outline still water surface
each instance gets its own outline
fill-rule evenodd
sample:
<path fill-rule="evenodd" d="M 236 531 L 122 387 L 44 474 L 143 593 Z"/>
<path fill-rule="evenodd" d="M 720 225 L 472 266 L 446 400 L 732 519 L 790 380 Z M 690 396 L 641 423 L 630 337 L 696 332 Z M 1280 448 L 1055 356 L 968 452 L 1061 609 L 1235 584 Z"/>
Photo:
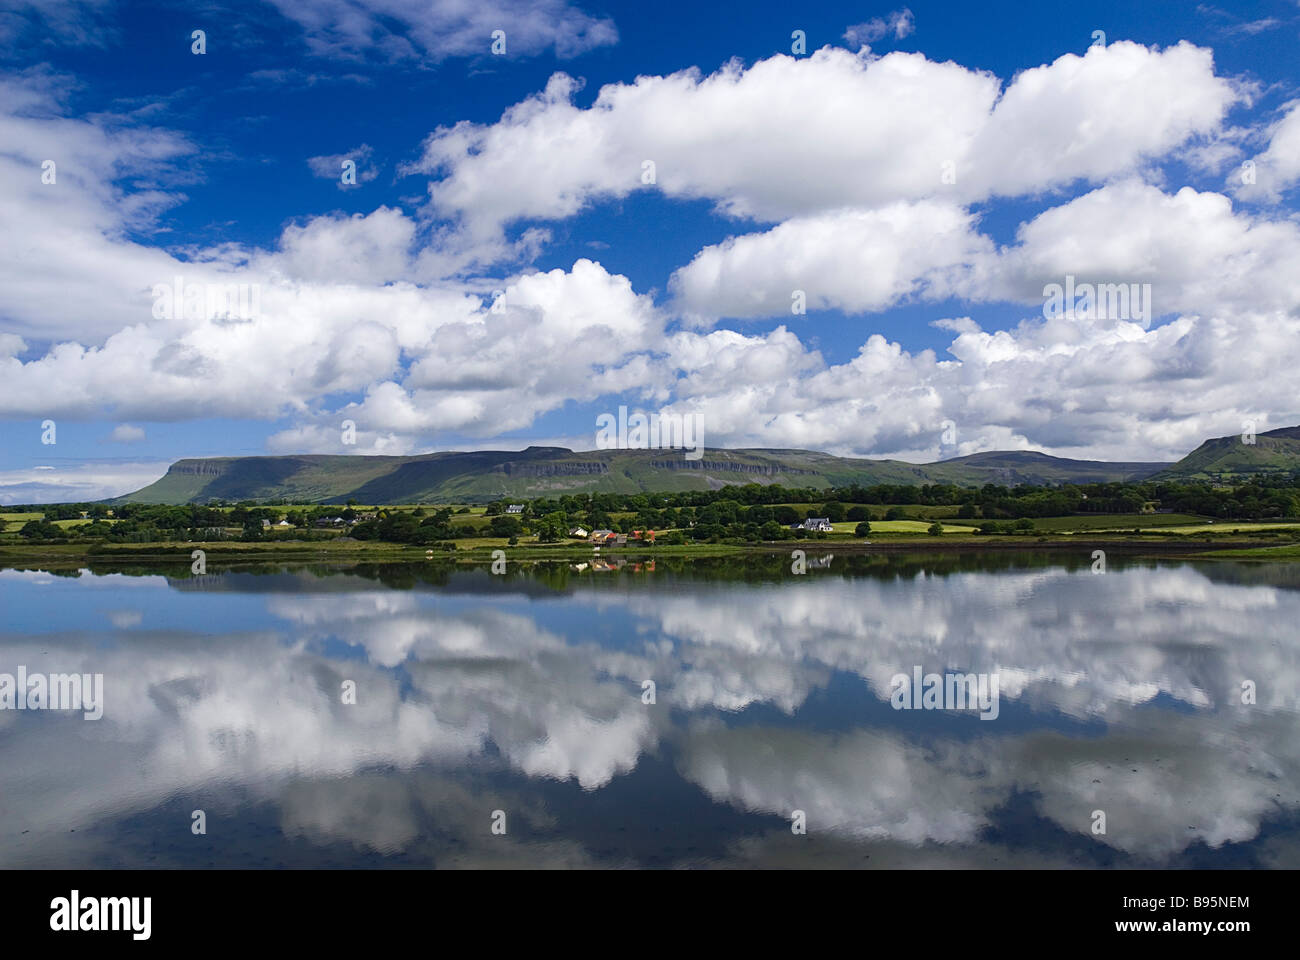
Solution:
<path fill-rule="evenodd" d="M 631 563 L 609 571 L 554 563 L 492 575 L 486 567 L 402 565 L 244 567 L 193 578 L 188 567 L 0 572 L 0 673 L 102 673 L 103 719 L 66 711 L 0 710 L 0 867 L 639 867 L 758 866 L 863 867 L 1300 867 L 1300 566 L 1230 563 L 1117 563 L 1095 576 L 1088 558 L 972 556 L 825 559 L 792 576 L 789 558 Z M 995 720 L 970 711 L 893 709 L 890 679 L 913 670 L 996 674 L 1000 698 Z M 793 811 L 803 811 L 807 835 L 791 832 Z M 206 834 L 193 833 L 193 811 L 204 811 Z"/>

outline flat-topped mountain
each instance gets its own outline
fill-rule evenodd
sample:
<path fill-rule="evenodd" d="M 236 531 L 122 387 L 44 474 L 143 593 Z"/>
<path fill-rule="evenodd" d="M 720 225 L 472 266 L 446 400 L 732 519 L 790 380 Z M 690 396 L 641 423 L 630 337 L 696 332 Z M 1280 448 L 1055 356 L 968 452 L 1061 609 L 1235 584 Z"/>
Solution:
<path fill-rule="evenodd" d="M 575 451 L 557 447 L 530 447 L 522 451 L 445 452 L 416 456 L 295 455 L 178 460 L 161 479 L 139 491 L 117 498 L 117 502 L 173 503 L 284 498 L 296 502 L 343 502 L 354 498 L 362 503 L 481 502 L 506 497 L 540 497 L 582 492 L 626 493 L 712 489 L 731 484 L 780 484 L 791 487 L 825 487 L 845 485 L 954 483 L 963 485 L 1082 482 L 1135 479 L 1167 467 L 1165 463 L 1125 464 L 1067 460 L 1030 452 L 987 453 L 927 465 L 900 461 L 844 458 L 813 451 L 765 449 L 703 449 L 697 459 L 688 459 L 681 449 Z"/>
<path fill-rule="evenodd" d="M 492 450 L 436 453 L 417 456 L 299 455 L 190 459 L 178 461 L 156 482 L 114 502 L 174 503 L 205 502 L 213 499 L 340 503 L 352 498 L 362 503 L 483 502 L 506 497 L 528 498 L 576 493 L 627 493 L 713 489 L 732 484 L 780 484 L 791 488 L 882 484 L 1035 485 L 1181 479 L 1231 479 L 1263 473 L 1300 473 L 1300 430 L 1299 426 L 1260 433 L 1251 445 L 1238 436 L 1208 440 L 1179 462 L 1116 462 L 1064 459 L 1033 451 L 991 451 L 921 465 L 888 459 L 857 459 L 798 449 L 702 449 L 693 460 L 681 449 L 614 449 L 576 452 L 562 447 L 531 446 L 521 451 Z"/>

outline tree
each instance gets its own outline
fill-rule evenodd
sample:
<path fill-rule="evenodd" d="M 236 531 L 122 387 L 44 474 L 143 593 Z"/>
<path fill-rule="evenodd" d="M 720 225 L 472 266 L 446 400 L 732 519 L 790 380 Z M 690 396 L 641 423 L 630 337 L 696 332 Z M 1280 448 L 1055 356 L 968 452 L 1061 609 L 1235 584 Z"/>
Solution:
<path fill-rule="evenodd" d="M 843 505 L 836 501 L 829 501 L 821 506 L 820 511 L 820 515 L 829 519 L 832 523 L 845 521 L 845 509 Z"/>
<path fill-rule="evenodd" d="M 871 530 L 870 523 L 865 520 L 857 524 L 854 531 L 854 535 L 860 538 L 864 538 L 870 535 Z"/>
<path fill-rule="evenodd" d="M 773 508 L 773 519 L 778 523 L 788 526 L 797 522 L 800 518 L 798 513 L 793 507 L 786 505 L 779 505 Z"/>
<path fill-rule="evenodd" d="M 869 510 L 864 506 L 854 506 L 848 509 L 845 515 L 845 519 L 849 521 L 869 521 L 870 517 Z"/>
<path fill-rule="evenodd" d="M 19 535 L 29 539 L 44 539 L 60 537 L 64 535 L 62 530 L 55 524 L 45 519 L 28 521 L 19 531 Z"/>
<path fill-rule="evenodd" d="M 903 520 L 907 518 L 906 512 L 900 507 L 892 507 L 885 513 L 884 520 L 889 521 Z"/>
<path fill-rule="evenodd" d="M 522 525 L 519 520 L 512 516 L 498 515 L 492 517 L 489 526 L 492 536 L 499 537 L 517 537 L 522 531 Z"/>
<path fill-rule="evenodd" d="M 407 543 L 419 542 L 421 538 L 421 527 L 420 520 L 405 512 L 393 514 L 380 521 L 378 527 L 379 538 L 388 542 Z"/>
<path fill-rule="evenodd" d="M 936 521 L 927 528 L 927 533 L 932 536 L 939 536 L 943 534 L 944 530 L 943 526 L 940 522 Z"/>
<path fill-rule="evenodd" d="M 567 537 L 567 522 L 564 514 L 556 510 L 542 518 L 536 526 L 539 543 L 550 543 L 559 542 Z"/>

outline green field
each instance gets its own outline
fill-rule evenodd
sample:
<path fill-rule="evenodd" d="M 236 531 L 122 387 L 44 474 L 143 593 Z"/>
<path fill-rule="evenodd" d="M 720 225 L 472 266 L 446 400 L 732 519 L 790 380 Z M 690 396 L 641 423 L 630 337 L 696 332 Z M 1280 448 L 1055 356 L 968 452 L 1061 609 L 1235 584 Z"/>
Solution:
<path fill-rule="evenodd" d="M 902 509 L 907 516 L 926 520 L 954 518 L 959 510 L 958 505 L 890 504 L 862 504 L 838 500 L 846 510 L 853 507 L 865 507 L 873 517 L 880 516 L 893 509 Z M 802 517 L 810 512 L 816 517 L 825 503 L 824 501 L 820 503 L 801 503 L 781 504 L 792 507 Z"/>
<path fill-rule="evenodd" d="M 1257 547 L 1238 549 L 1228 549 L 1202 555 L 1217 558 L 1277 561 L 1300 560 L 1300 544 L 1289 544 L 1284 546 L 1270 547 Z"/>
<path fill-rule="evenodd" d="M 1213 523 L 1207 522 L 1163 528 L 1159 532 L 1186 534 L 1209 533 L 1249 535 L 1253 531 L 1276 530 L 1300 530 L 1300 522 L 1277 522 L 1243 523 L 1239 521 L 1218 521 Z"/>
<path fill-rule="evenodd" d="M 914 533 L 927 534 L 932 521 L 908 520 L 897 520 L 893 521 L 870 521 L 871 534 L 886 533 Z M 943 528 L 944 534 L 972 534 L 978 532 L 974 526 L 944 523 Z M 831 524 L 836 534 L 853 534 L 857 524 L 854 520 Z"/>
<path fill-rule="evenodd" d="M 1033 520 L 1036 530 L 1055 533 L 1092 532 L 1108 530 L 1129 531 L 1133 529 L 1173 528 L 1182 525 L 1192 525 L 1204 523 L 1204 518 L 1185 514 L 1086 514 L 1061 517 L 1037 518 Z"/>

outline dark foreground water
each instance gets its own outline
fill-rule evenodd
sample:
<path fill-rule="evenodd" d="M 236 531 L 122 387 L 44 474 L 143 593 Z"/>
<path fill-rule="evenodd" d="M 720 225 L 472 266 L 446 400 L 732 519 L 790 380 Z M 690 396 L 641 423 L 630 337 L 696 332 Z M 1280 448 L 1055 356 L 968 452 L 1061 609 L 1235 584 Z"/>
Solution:
<path fill-rule="evenodd" d="M 59 572 L 0 571 L 0 674 L 103 674 L 102 719 L 67 710 L 0 709 L 0 867 L 337 866 L 1300 867 L 1300 566 L 1219 563 L 1117 564 L 1096 576 L 1089 561 L 1023 557 L 821 559 L 797 576 L 788 558 L 683 562 L 596 570 L 557 563 L 506 572 L 433 566 L 272 567 L 190 577 L 189 567 Z M 916 671 L 996 676 L 999 697 L 995 711 L 893 709 L 891 677 Z"/>

